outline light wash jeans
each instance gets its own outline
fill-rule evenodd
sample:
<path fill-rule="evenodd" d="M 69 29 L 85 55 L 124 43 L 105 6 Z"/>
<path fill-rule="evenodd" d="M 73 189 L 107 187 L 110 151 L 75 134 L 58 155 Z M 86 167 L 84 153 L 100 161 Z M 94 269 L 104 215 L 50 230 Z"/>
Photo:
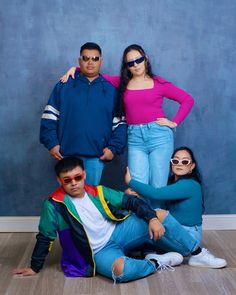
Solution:
<path fill-rule="evenodd" d="M 128 126 L 128 164 L 132 178 L 143 183 L 151 185 L 155 187 L 161 187 L 167 185 L 169 173 L 171 154 L 172 156 L 174 142 L 172 129 L 166 126 L 161 126 L 154 122 L 144 124 L 136 124 Z M 155 204 L 151 204 L 153 208 L 159 207 L 164 208 L 162 203 L 159 201 L 155 201 Z"/>
<path fill-rule="evenodd" d="M 84 165 L 84 168 L 86 172 L 86 179 L 85 183 L 87 184 L 94 185 L 99 185 L 101 178 L 104 166 L 104 162 L 102 161 L 98 158 L 94 158 L 80 157 L 83 161 Z"/>
<path fill-rule="evenodd" d="M 188 231 L 188 233 L 194 237 L 198 242 L 198 245 L 196 246 L 200 246 L 202 239 L 202 225 L 194 226 L 186 226 L 182 225 L 183 228 Z"/>
<path fill-rule="evenodd" d="M 168 213 L 163 223 L 166 230 L 164 236 L 160 239 L 156 241 L 150 240 L 148 229 L 148 225 L 144 220 L 140 219 L 133 214 L 122 222 L 118 223 L 111 237 L 105 246 L 94 256 L 97 272 L 102 275 L 113 279 L 118 282 L 125 282 L 142 278 L 155 272 L 156 270 L 153 264 L 149 261 L 144 259 L 142 260 L 130 258 L 124 254 L 140 246 L 145 243 L 149 243 L 163 250 L 170 251 L 175 251 L 180 253 L 185 256 L 187 256 L 196 248 L 197 240 L 193 237 Z M 124 258 L 124 270 L 121 276 L 115 277 L 112 271 L 112 266 L 117 258 Z"/>

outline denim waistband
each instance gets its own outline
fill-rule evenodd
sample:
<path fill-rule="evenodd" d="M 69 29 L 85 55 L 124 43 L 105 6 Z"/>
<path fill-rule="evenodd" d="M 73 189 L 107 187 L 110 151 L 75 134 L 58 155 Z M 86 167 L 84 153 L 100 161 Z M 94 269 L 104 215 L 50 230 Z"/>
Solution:
<path fill-rule="evenodd" d="M 147 127 L 151 127 L 159 124 L 155 123 L 157 122 L 155 121 L 152 122 L 140 124 L 129 124 L 128 127 L 131 128 L 140 128 L 145 127 L 143 128 Z"/>
<path fill-rule="evenodd" d="M 149 129 L 153 127 L 157 128 L 159 127 L 161 129 L 167 129 L 165 128 L 172 130 L 170 127 L 166 126 L 162 126 L 156 123 L 156 121 L 154 121 L 152 122 L 140 124 L 130 124 L 128 125 L 128 129 L 141 129 L 139 128 L 143 129 L 141 128 L 146 129 L 144 128 Z"/>

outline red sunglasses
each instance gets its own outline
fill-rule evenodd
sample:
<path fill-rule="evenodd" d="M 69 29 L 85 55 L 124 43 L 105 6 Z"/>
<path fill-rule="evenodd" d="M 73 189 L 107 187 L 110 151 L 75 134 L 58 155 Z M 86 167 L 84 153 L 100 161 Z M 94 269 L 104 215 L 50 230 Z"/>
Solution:
<path fill-rule="evenodd" d="M 82 174 L 78 174 L 73 177 L 70 177 L 60 178 L 61 182 L 65 185 L 70 184 L 73 180 L 77 182 L 78 182 L 84 179 L 85 175 L 83 172 Z"/>

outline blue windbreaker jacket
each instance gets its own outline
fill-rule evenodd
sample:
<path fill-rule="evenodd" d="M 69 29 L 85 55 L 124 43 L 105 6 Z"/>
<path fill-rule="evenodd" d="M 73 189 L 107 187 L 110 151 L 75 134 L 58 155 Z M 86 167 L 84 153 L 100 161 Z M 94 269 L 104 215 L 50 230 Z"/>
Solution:
<path fill-rule="evenodd" d="M 40 142 L 49 150 L 56 145 L 60 144 L 60 153 L 64 156 L 74 155 L 72 156 L 99 157 L 103 154 L 103 149 L 107 147 L 115 154 L 121 154 L 125 148 L 126 142 L 126 137 L 127 125 L 124 117 L 121 118 L 115 117 L 116 93 L 116 89 L 100 75 L 95 80 L 91 82 L 84 76 L 80 73 L 75 73 L 75 79 L 69 78 L 68 82 L 64 84 L 60 82 L 56 84 L 43 113 L 41 122 L 40 135 Z"/>

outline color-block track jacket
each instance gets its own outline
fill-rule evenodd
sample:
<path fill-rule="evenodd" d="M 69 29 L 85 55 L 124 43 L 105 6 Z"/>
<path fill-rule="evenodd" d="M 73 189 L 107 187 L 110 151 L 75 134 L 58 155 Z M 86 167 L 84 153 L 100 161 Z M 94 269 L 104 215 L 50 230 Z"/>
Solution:
<path fill-rule="evenodd" d="M 35 272 L 39 272 L 43 265 L 46 257 L 51 248 L 53 242 L 58 235 L 62 249 L 61 266 L 65 276 L 72 277 L 88 277 L 95 276 L 96 267 L 94 260 L 94 255 L 85 229 L 75 207 L 68 196 L 64 192 L 63 188 L 59 188 L 44 202 L 39 225 L 39 232 L 36 237 L 37 241 L 31 259 L 31 267 Z M 117 222 L 121 222 L 131 215 L 128 211 L 132 211 L 139 217 L 147 221 L 157 216 L 155 211 L 148 206 L 144 201 L 137 197 L 102 186 L 95 186 L 85 185 L 85 190 L 89 197 L 96 207 L 105 218 Z"/>

